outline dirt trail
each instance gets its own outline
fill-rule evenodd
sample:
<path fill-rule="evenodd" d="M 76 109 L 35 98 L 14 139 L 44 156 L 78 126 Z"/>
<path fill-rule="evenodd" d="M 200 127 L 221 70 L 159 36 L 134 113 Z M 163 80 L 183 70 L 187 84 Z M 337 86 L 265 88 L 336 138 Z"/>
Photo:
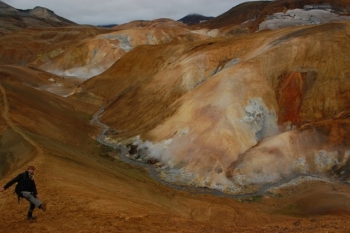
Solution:
<path fill-rule="evenodd" d="M 13 131 L 14 131 L 23 137 L 23 139 L 32 145 L 37 151 L 37 156 L 33 159 L 34 160 L 30 163 L 37 168 L 40 168 L 44 162 L 44 155 L 42 147 L 28 136 L 19 128 L 13 123 L 10 117 L 8 100 L 6 95 L 6 91 L 2 84 L 0 82 L 0 90 L 2 94 L 3 98 L 3 104 L 4 108 L 2 111 L 2 115 L 7 124 L 11 127 Z"/>

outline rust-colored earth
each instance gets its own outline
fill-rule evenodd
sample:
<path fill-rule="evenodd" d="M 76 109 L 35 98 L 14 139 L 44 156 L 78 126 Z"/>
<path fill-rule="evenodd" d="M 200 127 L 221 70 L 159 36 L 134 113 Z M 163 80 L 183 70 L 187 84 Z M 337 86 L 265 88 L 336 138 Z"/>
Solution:
<path fill-rule="evenodd" d="M 345 233 L 350 231 L 350 208 L 349 197 L 350 187 L 340 183 L 329 183 L 321 180 L 307 181 L 301 184 L 280 189 L 278 193 L 237 198 L 224 197 L 171 188 L 152 179 L 146 169 L 126 164 L 119 159 L 117 154 L 100 145 L 92 139 L 100 134 L 101 129 L 93 128 L 88 122 L 90 118 L 81 113 L 96 112 L 90 105 L 76 105 L 57 95 L 49 94 L 40 90 L 34 90 L 10 75 L 8 79 L 2 79 L 0 84 L 1 90 L 0 96 L 2 115 L 1 119 L 2 143 L 6 138 L 16 143 L 10 150 L 15 154 L 25 155 L 13 164 L 6 164 L 9 168 L 1 180 L 1 186 L 21 172 L 30 164 L 37 167 L 35 178 L 41 200 L 47 203 L 47 212 L 35 209 L 34 214 L 38 220 L 30 221 L 26 220 L 27 201 L 22 200 L 19 205 L 12 188 L 0 194 L 2 218 L 0 218 L 1 232 L 174 232 L 300 232 L 311 233 L 341 232 Z M 35 71 L 21 68 L 16 72 L 27 74 Z M 54 108 L 51 104 L 50 111 L 44 110 L 50 103 L 56 103 Z M 6 153 L 6 149 L 2 148 L 2 156 Z M 82 123 L 73 123 L 74 119 L 78 120 Z M 69 89 L 70 83 L 62 88 Z M 50 117 L 42 115 L 49 113 Z M 44 75 L 41 71 L 36 71 Z"/>
<path fill-rule="evenodd" d="M 161 19 L 148 22 L 136 21 L 110 29 L 88 26 L 80 26 L 66 19 L 54 24 L 47 19 L 1 14 L 2 25 L 0 30 L 0 188 L 30 165 L 36 166 L 35 177 L 40 199 L 47 204 L 47 212 L 35 209 L 36 220 L 26 220 L 28 204 L 25 199 L 18 203 L 12 187 L 0 194 L 0 233 L 21 232 L 32 233 L 91 232 L 232 233 L 346 233 L 350 232 L 350 115 L 349 48 L 350 22 L 343 19 L 322 24 L 287 27 L 279 21 L 280 29 L 257 31 L 261 22 L 274 13 L 314 4 L 329 4 L 346 18 L 349 14 L 349 3 L 345 1 L 285 0 L 270 2 L 251 2 L 240 5 L 210 21 L 190 27 L 168 19 Z M 102 108 L 100 121 L 109 127 L 106 140 L 126 146 L 139 139 L 141 143 L 132 145 L 134 149 L 145 143 L 164 146 L 163 157 L 152 156 L 148 161 L 160 167 L 173 161 L 182 173 L 174 183 L 204 184 L 206 188 L 224 184 L 241 191 L 242 196 L 202 193 L 187 187 L 170 186 L 151 177 L 149 166 L 137 166 L 123 162 L 121 152 L 99 141 L 104 125 L 90 122 Z M 264 192 L 251 194 L 249 192 L 273 184 L 277 184 Z M 191 180 L 182 177 L 193 173 L 199 175 Z M 171 173 L 162 173 L 165 178 L 172 179 Z M 16 11 L 0 2 L 3 9 Z M 261 14 L 252 21 L 257 12 Z M 171 139 L 173 144 L 165 144 Z"/>
<path fill-rule="evenodd" d="M 312 233 L 341 232 L 345 233 L 350 231 L 349 195 L 350 187 L 342 185 L 319 182 L 310 182 L 301 186 L 291 187 L 285 190 L 277 197 L 259 196 L 242 199 L 235 199 L 176 190 L 160 184 L 151 179 L 147 173 L 142 169 L 123 164 L 119 160 L 114 161 L 104 158 L 95 158 L 72 148 L 68 150 L 66 145 L 53 145 L 53 142 L 41 141 L 40 143 L 51 151 L 43 151 L 44 164 L 38 166 L 36 173 L 36 180 L 41 199 L 49 205 L 46 213 L 39 210 L 33 211 L 38 220 L 32 221 L 26 220 L 27 203 L 23 199 L 19 205 L 16 198 L 11 189 L 1 194 L 1 204 L 0 209 L 2 213 L 0 232 L 153 232 L 299 232 Z M 25 167 L 5 176 L 3 183 L 24 169 Z"/>

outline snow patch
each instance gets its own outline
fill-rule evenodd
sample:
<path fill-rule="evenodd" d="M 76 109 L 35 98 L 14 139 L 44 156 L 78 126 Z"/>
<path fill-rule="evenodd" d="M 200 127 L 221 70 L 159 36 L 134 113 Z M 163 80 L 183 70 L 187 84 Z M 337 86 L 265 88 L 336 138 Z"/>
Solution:
<path fill-rule="evenodd" d="M 267 20 L 263 22 L 259 25 L 259 31 L 264 29 L 275 30 L 287 27 L 305 25 L 321 24 L 340 21 L 343 20 L 349 20 L 350 17 L 345 16 L 341 16 L 338 14 L 331 12 L 331 9 L 313 9 L 309 10 L 299 9 L 292 9 L 294 10 L 289 10 L 285 13 L 280 12 L 272 15 L 267 16 Z"/>

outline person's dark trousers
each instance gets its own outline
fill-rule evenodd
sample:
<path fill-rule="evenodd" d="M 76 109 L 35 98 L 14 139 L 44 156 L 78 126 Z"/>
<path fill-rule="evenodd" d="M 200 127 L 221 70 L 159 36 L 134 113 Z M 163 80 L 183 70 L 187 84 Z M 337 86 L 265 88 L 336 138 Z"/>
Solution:
<path fill-rule="evenodd" d="M 36 219 L 36 217 L 33 217 L 33 211 L 35 208 L 35 204 L 31 203 L 29 203 L 29 205 L 27 217 L 28 220 Z"/>

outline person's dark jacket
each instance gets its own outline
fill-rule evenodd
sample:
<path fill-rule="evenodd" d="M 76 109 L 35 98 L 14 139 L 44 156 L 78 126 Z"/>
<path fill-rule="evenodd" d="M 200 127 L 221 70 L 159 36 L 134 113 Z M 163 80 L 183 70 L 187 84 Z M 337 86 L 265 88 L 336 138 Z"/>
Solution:
<path fill-rule="evenodd" d="M 21 192 L 24 191 L 30 192 L 34 194 L 35 198 L 37 196 L 37 192 L 36 185 L 33 179 L 30 179 L 28 171 L 24 171 L 26 172 L 20 174 L 16 177 L 8 182 L 3 188 L 6 189 L 13 185 L 15 183 L 17 183 L 15 190 L 15 192 L 19 195 L 21 195 Z"/>

